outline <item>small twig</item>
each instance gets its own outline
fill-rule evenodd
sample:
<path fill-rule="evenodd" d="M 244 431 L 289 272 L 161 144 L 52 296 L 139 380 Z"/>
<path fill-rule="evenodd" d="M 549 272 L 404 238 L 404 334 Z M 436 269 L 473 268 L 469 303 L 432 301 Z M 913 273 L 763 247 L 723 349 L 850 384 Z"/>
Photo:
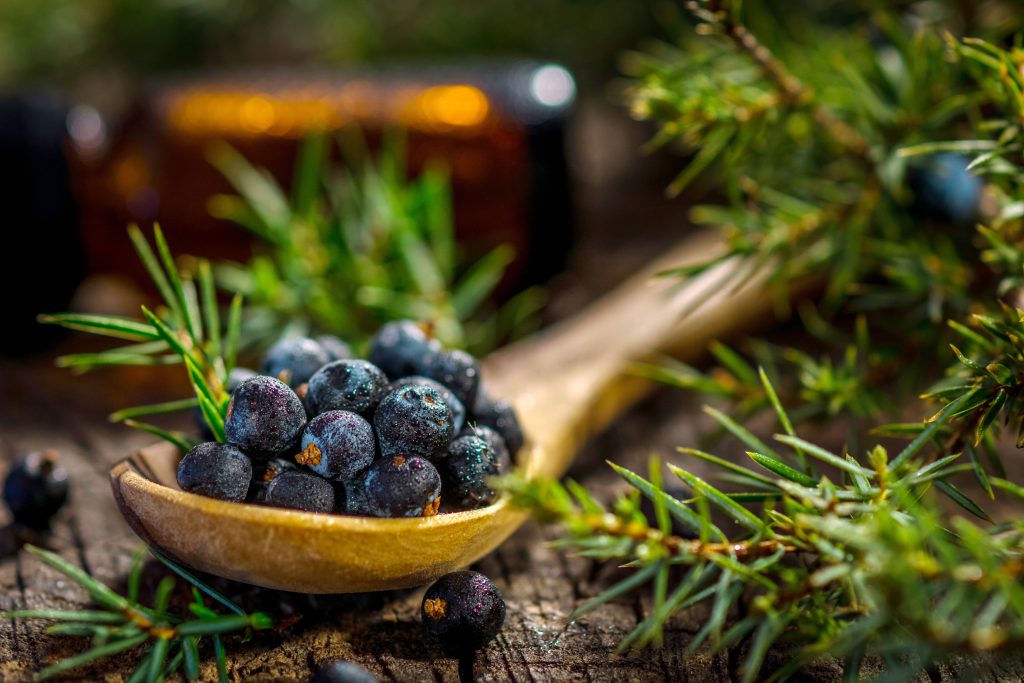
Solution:
<path fill-rule="evenodd" d="M 855 129 L 817 101 L 814 92 L 798 78 L 743 24 L 736 19 L 728 6 L 730 0 L 709 0 L 705 5 L 722 32 L 738 50 L 747 55 L 756 63 L 768 80 L 775 84 L 785 100 L 795 105 L 808 107 L 816 123 L 821 126 L 838 145 L 858 157 L 867 158 L 869 142 Z M 690 2 L 686 4 L 692 12 L 699 8 L 700 3 Z M 698 16 L 707 20 L 708 15 L 702 12 Z"/>
<path fill-rule="evenodd" d="M 636 522 L 626 522 L 615 516 L 594 514 L 585 516 L 585 521 L 591 532 L 599 534 L 629 538 L 639 543 L 654 543 L 663 547 L 672 556 L 694 556 L 706 559 L 712 556 L 728 555 L 738 558 L 755 559 L 772 555 L 781 549 L 785 552 L 795 552 L 799 549 L 795 546 L 772 540 L 759 541 L 719 542 L 710 543 L 699 540 L 691 540 L 672 535 L 665 535 L 660 531 Z"/>

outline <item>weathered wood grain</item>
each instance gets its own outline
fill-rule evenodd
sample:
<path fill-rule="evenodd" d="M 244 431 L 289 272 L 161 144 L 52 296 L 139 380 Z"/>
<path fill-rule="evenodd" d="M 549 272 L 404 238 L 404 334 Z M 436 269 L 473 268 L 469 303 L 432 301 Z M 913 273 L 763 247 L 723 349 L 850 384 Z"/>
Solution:
<path fill-rule="evenodd" d="M 530 523 L 476 567 L 496 581 L 508 602 L 508 617 L 501 637 L 473 657 L 462 662 L 445 657 L 420 636 L 418 617 L 422 590 L 380 594 L 318 598 L 255 590 L 234 583 L 222 587 L 248 608 L 303 616 L 284 632 L 260 633 L 250 643 L 229 642 L 231 679 L 241 681 L 305 681 L 320 662 L 336 659 L 356 661 L 386 681 L 735 681 L 735 655 L 684 654 L 685 646 L 707 616 L 698 609 L 670 621 L 662 648 L 623 656 L 612 655 L 616 644 L 644 615 L 647 597 L 636 594 L 568 624 L 571 611 L 616 578 L 616 569 L 561 555 L 545 545 L 551 534 Z M 18 366 L 0 365 L 0 473 L 14 455 L 45 447 L 58 448 L 73 478 L 73 502 L 60 514 L 48 543 L 61 555 L 112 586 L 122 584 L 139 543 L 119 516 L 106 480 L 107 467 L 135 447 L 151 442 L 151 438 L 105 422 L 106 411 L 129 400 L 118 392 L 119 376 L 98 374 L 80 381 L 37 364 Z M 605 458 L 640 468 L 652 452 L 670 457 L 675 445 L 695 443 L 697 433 L 708 425 L 696 406 L 676 391 L 657 394 L 584 449 L 570 475 L 607 496 L 623 486 L 603 463 Z M 0 533 L 0 609 L 83 606 L 88 603 L 83 592 L 25 553 L 10 553 L 11 539 Z M 27 681 L 34 671 L 80 650 L 85 643 L 46 635 L 44 623 L 19 621 L 0 622 L 0 681 Z M 80 680 L 121 681 L 130 673 L 139 653 L 133 652 L 75 672 Z M 840 678 L 838 666 L 827 662 L 807 673 L 804 680 L 831 681 Z M 967 661 L 940 672 L 943 679 L 975 678 Z M 984 680 L 1011 680 L 1024 668 L 1005 666 Z M 204 681 L 216 678 L 207 652 Z"/>
<path fill-rule="evenodd" d="M 243 590 L 239 599 L 257 609 L 269 601 L 272 607 L 304 613 L 304 618 L 283 633 L 261 634 L 247 644 L 232 643 L 230 669 L 233 679 L 249 681 L 305 680 L 318 663 L 338 657 L 359 662 L 385 680 L 407 681 L 504 680 L 727 680 L 727 657 L 681 657 L 682 646 L 700 624 L 697 613 L 671 623 L 663 650 L 622 657 L 611 656 L 615 645 L 632 627 L 643 610 L 641 598 L 631 598 L 571 624 L 565 620 L 571 611 L 609 581 L 611 571 L 554 552 L 545 545 L 546 533 L 529 523 L 497 552 L 479 563 L 479 569 L 494 579 L 509 601 L 508 621 L 500 638 L 468 662 L 445 658 L 420 636 L 418 614 L 421 591 L 311 601 L 287 595 Z M 38 366 L 23 368 L 5 365 L 0 396 L 0 459 L 5 463 L 19 453 L 46 447 L 58 448 L 74 482 L 72 502 L 56 521 L 49 542 L 61 555 L 112 586 L 123 581 L 138 543 L 116 510 L 106 480 L 106 468 L 125 453 L 149 441 L 149 437 L 104 422 L 102 415 L 119 400 L 113 378 L 97 375 L 78 381 Z M 0 608 L 71 607 L 87 603 L 82 591 L 22 551 L 0 559 Z M 0 680 L 27 680 L 33 671 L 77 651 L 84 643 L 44 635 L 44 623 L 19 621 L 0 624 Z M 683 442 L 692 428 L 673 420 L 664 422 L 664 433 L 652 434 L 643 447 L 631 437 L 629 422 L 587 448 L 573 474 L 593 486 L 606 489 L 619 485 L 600 463 L 604 457 L 643 460 L 654 441 Z M 87 680 L 122 680 L 131 669 L 136 652 L 75 672 Z M 653 418 L 676 411 L 654 400 L 637 413 Z M 83 392 L 73 383 L 88 384 L 93 391 Z"/>

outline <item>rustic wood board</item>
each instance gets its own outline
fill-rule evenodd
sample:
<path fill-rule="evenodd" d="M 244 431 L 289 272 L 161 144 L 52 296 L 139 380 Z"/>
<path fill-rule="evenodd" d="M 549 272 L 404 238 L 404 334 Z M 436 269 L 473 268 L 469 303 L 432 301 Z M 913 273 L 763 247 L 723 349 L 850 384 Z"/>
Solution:
<path fill-rule="evenodd" d="M 356 661 L 386 681 L 579 681 L 734 681 L 736 655 L 684 654 L 686 645 L 706 616 L 698 610 L 671 620 L 663 648 L 615 657 L 614 645 L 642 618 L 647 602 L 643 595 L 633 595 L 570 624 L 566 620 L 571 611 L 615 578 L 616 569 L 565 556 L 545 546 L 552 533 L 530 523 L 476 568 L 493 578 L 508 602 L 508 617 L 501 637 L 473 657 L 460 661 L 444 657 L 420 636 L 418 613 L 422 591 L 318 599 L 249 589 L 237 584 L 224 587 L 248 607 L 303 615 L 285 631 L 260 634 L 249 643 L 229 642 L 229 673 L 234 681 L 305 681 L 320 662 L 336 659 Z M 124 376 L 114 373 L 77 379 L 50 369 L 39 361 L 24 366 L 5 362 L 0 369 L 0 473 L 14 456 L 37 448 L 58 448 L 72 476 L 73 500 L 59 517 L 49 542 L 61 555 L 112 586 L 123 582 L 139 543 L 118 514 L 105 474 L 110 464 L 152 438 L 106 423 L 102 416 L 112 407 L 145 397 L 126 396 Z M 650 399 L 584 450 L 571 474 L 594 490 L 609 496 L 622 485 L 603 464 L 605 457 L 638 468 L 653 451 L 669 457 L 674 446 L 694 442 L 703 419 L 690 401 L 677 392 L 665 391 Z M 0 540 L 0 608 L 69 608 L 88 604 L 81 590 L 23 552 L 12 552 L 10 534 Z M 44 623 L 19 621 L 0 622 L 0 681 L 24 681 L 40 668 L 79 651 L 85 643 L 46 635 Z M 75 672 L 75 679 L 121 681 L 130 673 L 139 653 L 129 653 Z M 840 673 L 836 663 L 826 662 L 806 674 L 808 680 L 835 681 Z M 950 681 L 965 670 L 960 666 L 940 672 Z M 1014 679 L 1013 670 L 996 673 L 990 680 Z M 203 680 L 216 678 L 208 656 Z"/>

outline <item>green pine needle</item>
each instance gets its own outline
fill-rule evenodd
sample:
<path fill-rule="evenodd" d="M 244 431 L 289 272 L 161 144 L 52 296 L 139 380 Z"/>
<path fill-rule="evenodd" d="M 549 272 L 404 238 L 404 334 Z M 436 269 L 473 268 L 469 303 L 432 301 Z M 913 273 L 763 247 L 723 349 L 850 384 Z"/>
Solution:
<path fill-rule="evenodd" d="M 670 495 L 661 484 L 661 463 L 652 462 L 649 480 L 610 462 L 611 467 L 640 495 L 655 501 L 655 516 L 648 521 L 640 512 L 636 495 L 624 495 L 605 506 L 576 484 L 509 476 L 500 482 L 515 504 L 529 510 L 542 521 L 562 523 L 565 533 L 554 545 L 588 557 L 612 561 L 634 570 L 626 578 L 576 607 L 572 619 L 648 585 L 653 596 L 650 611 L 620 645 L 620 650 L 658 644 L 666 622 L 677 612 L 705 603 L 711 615 L 689 646 L 692 651 L 709 641 L 714 652 L 748 643 L 739 670 L 743 680 L 758 679 L 768 649 L 783 638 L 797 646 L 795 659 L 772 675 L 784 679 L 821 656 L 835 656 L 856 667 L 866 654 L 887 650 L 925 663 L 940 653 L 1011 653 L 1024 644 L 1024 519 L 997 526 L 951 479 L 974 472 L 974 464 L 958 462 L 963 455 L 956 452 L 924 463 L 915 458 L 922 444 L 913 447 L 902 462 L 890 461 L 883 447 L 843 458 L 794 434 L 776 436 L 779 442 L 804 451 L 810 460 L 808 475 L 773 456 L 752 452 L 746 454 L 772 476 L 758 475 L 726 458 L 693 449 L 678 449 L 712 465 L 730 481 L 769 486 L 773 491 L 748 493 L 724 490 L 669 462 L 666 466 L 694 492 L 686 502 Z M 935 490 L 988 524 L 983 527 L 940 511 Z M 994 476 L 992 487 L 1024 501 L 1024 487 Z M 667 515 L 692 529 L 698 540 L 672 536 L 666 523 Z M 818 467 L 837 468 L 849 481 L 834 484 Z M 943 431 L 956 421 L 952 410 L 931 423 Z M 745 445 L 755 438 L 736 422 L 731 429 Z M 712 507 L 734 523 L 720 526 L 711 519 Z M 666 569 L 677 564 L 689 567 L 680 579 Z M 774 387 L 765 379 L 765 390 L 774 394 Z"/>
<path fill-rule="evenodd" d="M 508 245 L 498 245 L 471 262 L 464 262 L 456 248 L 450 183 L 446 172 L 431 165 L 416 178 L 405 178 L 400 139 L 388 138 L 376 162 L 367 159 L 363 144 L 345 146 L 346 138 L 340 140 L 349 166 L 340 174 L 329 162 L 330 137 L 317 134 L 301 144 L 290 197 L 266 171 L 254 167 L 228 145 L 216 146 L 209 158 L 233 186 L 238 195 L 214 197 L 209 204 L 214 215 L 237 223 L 261 238 L 269 249 L 245 265 L 223 264 L 214 269 L 221 287 L 247 296 L 246 320 L 261 320 L 261 325 L 246 324 L 245 347 L 273 341 L 285 326 L 308 333 L 333 333 L 359 349 L 382 323 L 403 318 L 427 320 L 443 343 L 484 353 L 506 339 L 532 330 L 543 298 L 535 288 L 497 308 L 488 302 L 516 254 Z"/>
<path fill-rule="evenodd" d="M 195 597 L 190 610 L 197 620 L 166 612 L 174 582 L 170 577 L 161 581 L 152 607 L 145 607 L 136 601 L 143 554 L 137 554 L 128 582 L 130 595 L 122 597 L 54 553 L 29 545 L 26 550 L 83 587 L 104 610 L 19 610 L 0 612 L 1 618 L 50 620 L 59 622 L 47 630 L 63 637 L 90 637 L 94 639 L 94 647 L 40 670 L 34 680 L 43 680 L 69 672 L 78 667 L 143 645 L 150 644 L 129 680 L 151 683 L 161 680 L 183 665 L 188 680 L 197 680 L 199 673 L 199 641 L 204 636 L 212 636 L 218 669 L 226 677 L 226 657 L 221 635 L 273 628 L 274 622 L 267 614 L 245 612 L 175 563 L 153 551 L 154 556 L 192 584 Z M 199 591 L 205 592 L 231 608 L 233 615 L 223 616 L 206 607 Z M 100 636 L 110 642 L 96 641 Z"/>
<path fill-rule="evenodd" d="M 161 295 L 168 315 L 164 317 L 145 306 L 141 306 L 142 322 L 118 317 L 66 313 L 40 316 L 39 321 L 73 329 L 140 342 L 98 353 L 63 356 L 57 360 L 57 365 L 82 370 L 111 365 L 183 365 L 196 397 L 151 405 L 126 408 L 111 414 L 110 419 L 150 433 L 184 450 L 191 448 L 192 440 L 185 435 L 133 419 L 142 416 L 166 413 L 198 407 L 216 440 L 225 442 L 224 419 L 228 398 L 225 388 L 229 372 L 235 365 L 240 334 L 242 301 L 237 295 L 230 304 L 227 330 L 221 332 L 219 307 L 215 294 L 211 267 L 206 261 L 199 261 L 199 292 L 192 277 L 179 269 L 159 225 L 153 228 L 155 252 L 139 228 L 133 224 L 128 230 L 130 238 L 143 264 Z M 226 350 L 221 347 L 226 338 Z"/>

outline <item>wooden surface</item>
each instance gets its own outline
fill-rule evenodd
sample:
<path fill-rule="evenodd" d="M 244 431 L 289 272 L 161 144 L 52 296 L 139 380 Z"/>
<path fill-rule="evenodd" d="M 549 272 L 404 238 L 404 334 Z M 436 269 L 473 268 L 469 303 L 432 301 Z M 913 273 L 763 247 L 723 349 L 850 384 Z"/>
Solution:
<path fill-rule="evenodd" d="M 446 658 L 420 636 L 418 613 L 422 590 L 319 598 L 251 589 L 237 583 L 220 586 L 249 609 L 265 609 L 281 617 L 302 617 L 283 632 L 261 634 L 247 644 L 229 640 L 229 669 L 233 681 L 305 681 L 319 662 L 340 658 L 360 663 L 385 681 L 649 681 L 733 681 L 737 653 L 685 655 L 683 650 L 706 616 L 697 610 L 671 620 L 663 648 L 619 657 L 612 654 L 615 645 L 645 611 L 646 597 L 634 594 L 571 624 L 565 620 L 573 609 L 616 578 L 616 569 L 565 556 L 545 546 L 552 533 L 529 522 L 496 552 L 475 566 L 494 580 L 507 599 L 508 615 L 502 635 L 473 658 L 462 661 Z M 66 558 L 113 587 L 122 584 L 138 541 L 119 516 L 105 474 L 111 463 L 150 438 L 102 420 L 111 400 L 120 404 L 140 399 L 124 390 L 124 376 L 109 374 L 73 378 L 37 361 L 29 365 L 4 362 L 0 367 L 0 472 L 15 455 L 46 446 L 59 449 L 71 474 L 73 499 L 57 520 L 49 543 Z M 698 430 L 706 426 L 693 405 L 678 392 L 665 391 L 648 400 L 586 448 L 570 474 L 606 496 L 622 488 L 603 463 L 604 458 L 639 467 L 653 450 L 669 457 L 673 446 L 695 442 Z M 82 591 L 23 552 L 14 552 L 9 533 L 0 535 L 0 608 L 69 608 L 88 604 Z M 82 649 L 84 642 L 45 635 L 41 622 L 7 621 L 0 624 L 0 681 L 27 681 L 33 671 Z M 139 653 L 129 653 L 76 673 L 83 680 L 121 681 L 130 671 Z M 839 669 L 827 662 L 807 674 L 807 680 L 836 681 Z M 160 569 L 152 567 L 145 585 L 154 585 Z M 1013 680 L 1011 670 L 989 680 Z M 953 680 L 957 670 L 943 670 L 943 678 Z M 215 679 L 208 665 L 203 680 Z"/>
<path fill-rule="evenodd" d="M 728 657 L 683 657 L 681 647 L 700 624 L 699 613 L 672 622 L 664 649 L 616 659 L 611 653 L 616 642 L 634 625 L 643 608 L 643 597 L 630 598 L 571 625 L 565 622 L 569 612 L 613 577 L 614 572 L 557 553 L 545 546 L 546 534 L 531 523 L 476 567 L 496 581 L 508 602 L 508 616 L 502 636 L 469 662 L 444 658 L 421 638 L 417 619 L 421 591 L 314 599 L 266 591 L 251 591 L 237 583 L 224 587 L 251 609 L 266 608 L 280 616 L 295 613 L 303 618 L 282 633 L 263 634 L 247 644 L 229 643 L 231 677 L 246 681 L 305 681 L 318 662 L 338 658 L 359 662 L 384 680 L 523 680 L 727 680 Z M 104 422 L 103 416 L 111 397 L 119 395 L 118 402 L 138 399 L 117 390 L 125 378 L 111 373 L 75 378 L 36 362 L 27 366 L 4 363 L 0 377 L 0 472 L 15 455 L 46 446 L 58 449 L 72 477 L 72 503 L 58 517 L 49 543 L 66 558 L 110 585 L 122 583 L 139 542 L 119 516 L 107 483 L 106 470 L 112 462 L 152 438 Z M 12 552 L 10 533 L 6 533 L 0 551 L 0 608 L 66 608 L 88 604 L 82 591 L 23 552 Z M 79 650 L 84 642 L 44 635 L 42 622 L 8 621 L 0 625 L 0 681 L 28 680 L 31 672 Z M 575 473 L 588 484 L 604 490 L 615 485 L 599 458 L 621 455 L 624 462 L 646 458 L 646 449 L 632 442 L 637 423 L 628 421 L 588 448 Z M 77 672 L 85 680 L 122 680 L 138 656 L 135 652 Z M 676 411 L 669 396 L 669 407 L 648 402 L 636 415 L 649 425 Z M 653 436 L 669 443 L 685 443 L 690 429 L 676 420 L 665 420 L 667 433 Z"/>

